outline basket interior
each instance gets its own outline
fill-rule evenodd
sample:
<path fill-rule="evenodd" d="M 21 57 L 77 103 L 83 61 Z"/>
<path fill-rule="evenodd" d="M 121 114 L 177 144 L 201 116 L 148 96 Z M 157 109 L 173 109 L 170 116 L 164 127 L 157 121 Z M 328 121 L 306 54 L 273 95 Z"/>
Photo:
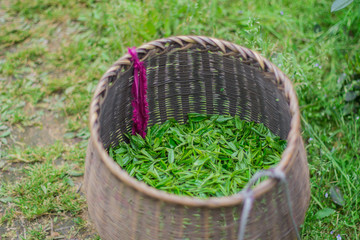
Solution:
<path fill-rule="evenodd" d="M 193 112 L 207 114 L 229 114 L 233 116 L 238 115 L 241 119 L 262 123 L 282 139 L 286 139 L 290 129 L 291 116 L 289 106 L 283 93 L 282 86 L 276 83 L 274 74 L 262 71 L 256 61 L 245 61 L 237 56 L 226 56 L 219 52 L 197 49 L 187 49 L 167 52 L 149 57 L 145 60 L 147 72 L 148 86 L 147 97 L 149 105 L 149 126 L 158 123 L 162 123 L 171 117 L 180 122 L 187 121 L 187 113 Z M 133 81 L 133 68 L 131 67 L 125 71 L 119 73 L 113 79 L 109 79 L 109 84 L 103 101 L 100 107 L 100 135 L 103 144 L 106 150 L 110 145 L 115 146 L 121 141 L 125 140 L 124 133 L 131 132 L 132 126 L 131 86 Z"/>

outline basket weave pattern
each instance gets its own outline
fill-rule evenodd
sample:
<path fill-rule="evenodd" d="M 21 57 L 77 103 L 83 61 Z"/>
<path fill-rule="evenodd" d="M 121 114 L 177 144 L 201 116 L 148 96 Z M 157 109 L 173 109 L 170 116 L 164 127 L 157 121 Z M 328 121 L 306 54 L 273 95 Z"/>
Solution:
<path fill-rule="evenodd" d="M 171 117 L 181 122 L 185 122 L 189 112 L 238 115 L 243 119 L 263 123 L 275 134 L 288 141 L 288 145 L 278 166 L 285 174 L 289 186 L 295 221 L 298 226 L 303 222 L 310 196 L 308 171 L 306 155 L 300 131 L 300 117 L 297 98 L 290 80 L 274 65 L 255 52 L 232 43 L 212 38 L 193 36 L 178 36 L 154 41 L 137 48 L 138 57 L 146 64 L 148 80 L 149 124 L 162 123 Z M 179 196 L 162 192 L 132 178 L 109 157 L 106 150 L 109 146 L 116 146 L 119 141 L 124 141 L 124 133 L 131 132 L 132 123 L 131 88 L 133 80 L 130 55 L 126 54 L 121 58 L 104 74 L 97 87 L 90 109 L 90 124 L 91 136 L 86 157 L 85 184 L 89 213 L 103 239 L 237 239 L 240 219 L 245 196 L 241 193 L 227 197 L 202 199 Z M 254 188 L 255 201 L 248 220 L 245 235 L 245 239 L 294 239 L 295 235 L 283 187 L 277 180 L 269 179 Z"/>

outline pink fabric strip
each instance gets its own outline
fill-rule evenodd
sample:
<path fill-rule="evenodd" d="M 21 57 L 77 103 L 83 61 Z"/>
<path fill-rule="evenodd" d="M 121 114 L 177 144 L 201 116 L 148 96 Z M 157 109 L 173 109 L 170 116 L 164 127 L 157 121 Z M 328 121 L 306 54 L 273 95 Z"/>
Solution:
<path fill-rule="evenodd" d="M 133 61 L 134 75 L 134 81 L 132 87 L 132 94 L 133 98 L 132 102 L 133 110 L 133 123 L 132 134 L 134 135 L 138 134 L 144 138 L 145 138 L 147 125 L 149 118 L 149 114 L 147 98 L 147 84 L 146 69 L 143 62 L 140 61 L 137 55 L 136 48 L 134 47 L 132 48 L 128 48 L 128 53 L 132 56 L 131 60 Z"/>

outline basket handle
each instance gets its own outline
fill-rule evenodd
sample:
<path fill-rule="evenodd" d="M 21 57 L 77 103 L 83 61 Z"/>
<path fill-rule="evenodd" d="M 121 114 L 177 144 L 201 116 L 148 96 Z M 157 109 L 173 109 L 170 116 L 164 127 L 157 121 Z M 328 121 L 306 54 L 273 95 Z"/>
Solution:
<path fill-rule="evenodd" d="M 299 240 L 301 239 L 299 233 L 294 217 L 288 184 L 286 177 L 283 171 L 278 168 L 272 168 L 274 169 L 263 170 L 258 172 L 251 178 L 249 182 L 246 186 L 242 191 L 245 195 L 245 199 L 243 209 L 240 220 L 239 231 L 238 236 L 238 240 L 244 240 L 247 222 L 254 200 L 253 191 L 251 188 L 261 177 L 266 176 L 280 180 L 284 184 L 288 207 L 289 207 L 289 212 L 296 235 L 297 239 Z"/>

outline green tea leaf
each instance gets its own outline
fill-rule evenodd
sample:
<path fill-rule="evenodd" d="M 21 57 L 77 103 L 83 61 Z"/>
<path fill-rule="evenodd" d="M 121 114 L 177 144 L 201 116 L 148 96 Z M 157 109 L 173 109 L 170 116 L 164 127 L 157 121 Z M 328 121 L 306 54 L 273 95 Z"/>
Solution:
<path fill-rule="evenodd" d="M 227 144 L 230 148 L 231 150 L 236 151 L 238 150 L 234 143 L 232 142 L 228 142 Z"/>
<path fill-rule="evenodd" d="M 220 115 L 216 120 L 217 123 L 223 123 L 229 120 L 233 119 L 233 117 L 232 116 L 228 116 Z"/>
<path fill-rule="evenodd" d="M 154 161 L 153 157 L 144 149 L 141 149 L 141 153 L 142 153 L 151 160 Z"/>
<path fill-rule="evenodd" d="M 136 146 L 140 148 L 144 147 L 145 143 L 144 139 L 139 135 L 135 135 L 137 136 L 132 136 L 131 140 L 134 144 L 135 143 Z"/>
<path fill-rule="evenodd" d="M 127 149 L 125 147 L 121 147 L 117 149 L 114 151 L 116 154 L 123 154 L 127 152 Z"/>
<path fill-rule="evenodd" d="M 168 161 L 170 164 L 174 163 L 174 158 L 175 160 L 174 154 L 174 150 L 172 149 L 167 149 L 168 153 Z"/>
<path fill-rule="evenodd" d="M 204 164 L 208 159 L 202 158 L 197 160 L 192 164 L 195 166 L 199 166 Z"/>
<path fill-rule="evenodd" d="M 196 122 L 200 122 L 208 118 L 208 116 L 204 114 L 193 113 L 189 113 L 188 115 L 189 119 L 189 121 Z"/>
<path fill-rule="evenodd" d="M 235 125 L 238 130 L 241 130 L 243 125 L 242 126 L 242 122 L 238 116 L 237 116 L 233 119 L 235 119 Z"/>

